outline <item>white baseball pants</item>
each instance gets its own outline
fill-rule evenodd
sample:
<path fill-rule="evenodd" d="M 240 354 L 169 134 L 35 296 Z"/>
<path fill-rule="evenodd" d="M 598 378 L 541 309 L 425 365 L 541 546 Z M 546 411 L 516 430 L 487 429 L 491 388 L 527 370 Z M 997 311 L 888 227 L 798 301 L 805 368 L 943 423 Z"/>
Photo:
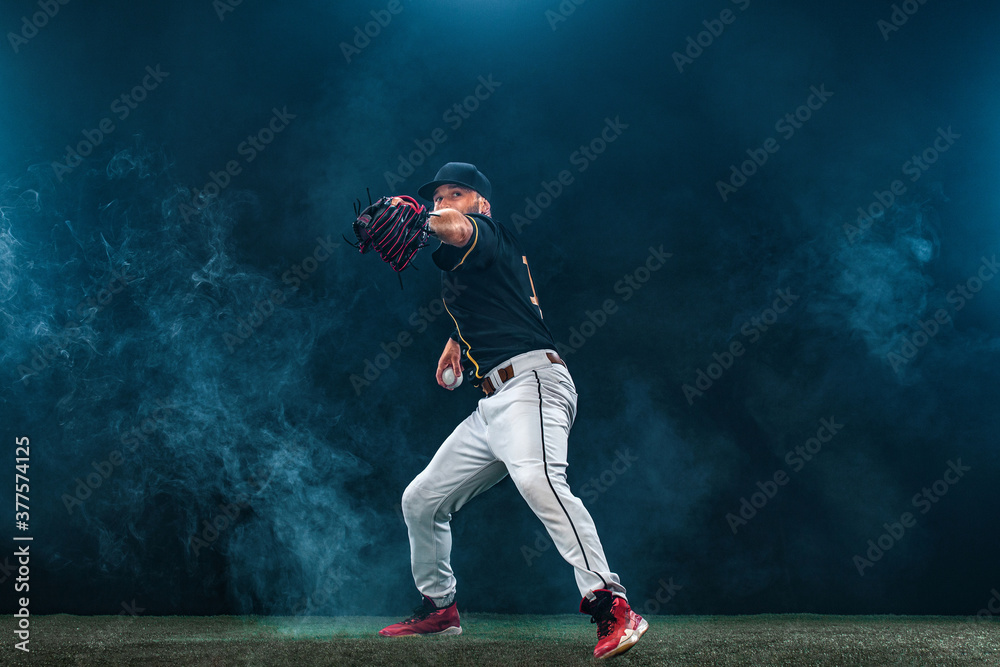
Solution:
<path fill-rule="evenodd" d="M 625 590 L 616 574 L 610 571 L 592 518 L 582 503 L 571 491 L 566 480 L 568 436 L 576 415 L 577 395 L 571 375 L 563 365 L 551 363 L 545 355 L 552 350 L 540 350 L 516 356 L 490 371 L 497 392 L 480 400 L 477 409 L 448 436 L 425 469 L 406 487 L 401 504 L 409 536 L 412 572 L 418 591 L 440 604 L 451 604 L 457 584 L 450 564 L 451 514 L 510 474 L 517 489 L 544 526 L 560 554 L 573 567 L 581 598 L 596 589 L 608 589 L 624 598 Z M 513 365 L 514 377 L 501 385 L 495 372 L 509 363 Z"/>

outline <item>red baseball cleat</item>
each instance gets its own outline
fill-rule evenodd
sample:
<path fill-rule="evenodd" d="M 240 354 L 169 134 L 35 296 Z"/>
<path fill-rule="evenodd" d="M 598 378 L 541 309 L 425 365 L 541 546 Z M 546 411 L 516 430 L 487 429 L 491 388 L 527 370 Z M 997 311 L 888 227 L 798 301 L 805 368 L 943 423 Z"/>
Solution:
<path fill-rule="evenodd" d="M 648 628 L 648 622 L 632 611 L 626 599 L 614 595 L 608 590 L 601 589 L 594 592 L 597 597 L 594 601 L 584 598 L 581 603 L 580 612 L 592 614 L 592 622 L 598 624 L 598 642 L 594 651 L 594 658 L 603 659 L 624 653 L 635 645 Z"/>
<path fill-rule="evenodd" d="M 462 631 L 456 602 L 445 608 L 438 609 L 431 599 L 424 595 L 422 606 L 415 609 L 411 617 L 401 622 L 386 627 L 379 631 L 379 635 L 388 637 L 420 635 L 459 635 Z"/>

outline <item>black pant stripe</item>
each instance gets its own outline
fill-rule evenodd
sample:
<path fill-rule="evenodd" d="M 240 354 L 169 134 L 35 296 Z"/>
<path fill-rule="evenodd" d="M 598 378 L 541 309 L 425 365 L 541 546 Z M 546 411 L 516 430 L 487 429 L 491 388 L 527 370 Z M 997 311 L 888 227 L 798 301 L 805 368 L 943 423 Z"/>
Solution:
<path fill-rule="evenodd" d="M 584 546 L 570 515 L 559 497 L 549 476 L 545 442 L 545 433 L 544 418 L 542 408 L 542 389 L 540 380 L 536 371 L 533 371 L 538 390 L 539 404 L 539 411 L 542 458 L 546 479 L 560 507 L 563 511 L 573 531 L 579 546 L 585 562 L 586 569 L 600 578 L 606 588 L 609 584 L 601 575 L 590 568 L 589 561 Z"/>

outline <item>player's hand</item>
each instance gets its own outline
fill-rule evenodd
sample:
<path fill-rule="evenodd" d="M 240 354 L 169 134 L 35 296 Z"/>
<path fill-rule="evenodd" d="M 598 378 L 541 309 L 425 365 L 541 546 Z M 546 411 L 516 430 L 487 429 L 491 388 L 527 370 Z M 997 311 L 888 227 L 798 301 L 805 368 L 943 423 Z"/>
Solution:
<path fill-rule="evenodd" d="M 462 372 L 461 359 L 461 348 L 457 342 L 450 338 L 447 343 L 437 365 L 436 376 L 437 383 L 444 388 L 448 388 L 448 386 L 444 381 L 442 375 L 445 368 L 451 368 L 456 377 L 460 377 Z"/>
<path fill-rule="evenodd" d="M 458 247 L 465 247 L 471 240 L 474 232 L 474 228 L 466 215 L 455 209 L 444 208 L 436 210 L 429 214 L 428 227 L 430 232 L 443 243 Z"/>

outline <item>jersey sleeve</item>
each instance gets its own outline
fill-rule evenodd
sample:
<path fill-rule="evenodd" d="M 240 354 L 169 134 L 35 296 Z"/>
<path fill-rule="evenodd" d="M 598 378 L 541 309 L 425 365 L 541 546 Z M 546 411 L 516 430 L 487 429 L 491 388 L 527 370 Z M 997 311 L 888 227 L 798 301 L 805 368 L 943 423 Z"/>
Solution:
<path fill-rule="evenodd" d="M 473 233 L 468 243 L 464 247 L 459 247 L 443 244 L 435 251 L 432 256 L 435 263 L 441 270 L 450 272 L 455 271 L 481 270 L 489 267 L 494 261 L 496 257 L 499 241 L 496 223 L 486 216 L 478 215 L 466 215 L 473 227 Z"/>

